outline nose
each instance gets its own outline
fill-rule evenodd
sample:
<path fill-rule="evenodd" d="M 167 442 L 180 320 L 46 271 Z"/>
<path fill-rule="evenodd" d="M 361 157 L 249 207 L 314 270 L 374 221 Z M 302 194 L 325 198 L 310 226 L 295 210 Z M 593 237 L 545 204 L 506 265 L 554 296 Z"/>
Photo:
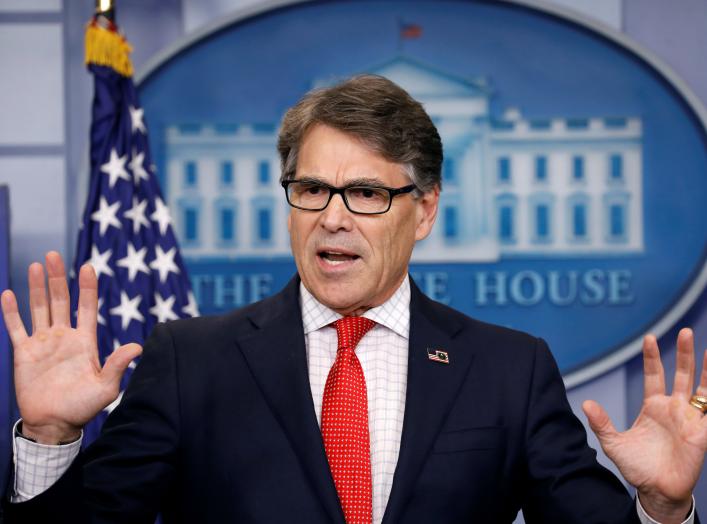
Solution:
<path fill-rule="evenodd" d="M 350 231 L 353 226 L 353 221 L 352 214 L 347 208 L 343 199 L 343 195 L 339 194 L 334 194 L 328 205 L 321 213 L 320 222 L 323 228 L 331 232 L 344 231 Z"/>

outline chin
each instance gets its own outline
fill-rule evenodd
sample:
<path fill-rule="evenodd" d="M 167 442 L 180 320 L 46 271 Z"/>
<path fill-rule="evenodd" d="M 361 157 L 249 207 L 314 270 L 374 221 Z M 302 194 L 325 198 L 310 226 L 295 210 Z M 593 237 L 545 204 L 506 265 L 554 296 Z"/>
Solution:
<path fill-rule="evenodd" d="M 355 302 L 352 298 L 351 294 L 343 292 L 345 290 L 337 290 L 337 292 L 332 293 L 322 292 L 320 301 L 332 309 L 344 309 L 355 306 Z"/>
<path fill-rule="evenodd" d="M 353 310 L 358 308 L 357 304 L 359 304 L 355 295 L 360 295 L 361 288 L 355 284 L 345 284 L 333 286 L 337 289 L 332 289 L 331 285 L 326 285 L 314 288 L 312 293 L 321 303 L 334 310 L 340 312 Z"/>

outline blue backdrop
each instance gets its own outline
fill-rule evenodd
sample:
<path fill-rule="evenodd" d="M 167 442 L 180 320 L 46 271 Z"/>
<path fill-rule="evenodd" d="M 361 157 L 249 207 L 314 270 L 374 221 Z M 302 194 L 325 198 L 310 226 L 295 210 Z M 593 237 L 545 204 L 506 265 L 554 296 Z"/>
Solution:
<path fill-rule="evenodd" d="M 625 346 L 656 324 L 681 298 L 705 264 L 707 209 L 699 201 L 707 192 L 707 151 L 704 127 L 680 93 L 655 69 L 630 50 L 578 24 L 541 12 L 511 4 L 470 1 L 314 1 L 279 9 L 233 23 L 184 48 L 146 77 L 139 86 L 164 193 L 178 191 L 181 180 L 168 177 L 166 130 L 171 125 L 193 130 L 206 125 L 226 127 L 246 123 L 277 125 L 284 111 L 319 81 L 371 71 L 401 56 L 441 74 L 470 79 L 482 77 L 491 91 L 489 115 L 501 120 L 505 108 L 518 107 L 526 119 L 606 117 L 627 116 L 642 119 L 642 195 L 643 215 L 643 252 L 606 256 L 508 256 L 492 263 L 430 263 L 413 265 L 412 270 L 427 293 L 477 318 L 541 335 L 548 340 L 563 373 L 570 373 Z M 550 272 L 585 275 L 602 270 L 602 286 L 608 286 L 608 271 L 627 276 L 626 300 L 615 303 L 585 303 L 578 299 L 561 307 L 546 299 L 530 305 L 514 302 L 481 304 L 473 290 L 479 274 L 502 272 L 510 278 L 528 270 L 545 278 Z M 227 282 L 266 280 L 268 292 L 275 292 L 291 277 L 293 266 L 287 257 L 277 260 L 243 256 L 236 247 L 229 257 L 184 255 L 203 314 L 221 312 L 259 298 L 246 292 L 225 301 L 214 300 L 212 280 L 224 277 Z M 400 21 L 419 23 L 423 33 L 419 39 L 400 41 Z M 425 283 L 430 275 L 438 278 L 437 295 Z M 250 184 L 236 173 L 238 184 Z M 282 201 L 280 191 L 272 196 Z"/>

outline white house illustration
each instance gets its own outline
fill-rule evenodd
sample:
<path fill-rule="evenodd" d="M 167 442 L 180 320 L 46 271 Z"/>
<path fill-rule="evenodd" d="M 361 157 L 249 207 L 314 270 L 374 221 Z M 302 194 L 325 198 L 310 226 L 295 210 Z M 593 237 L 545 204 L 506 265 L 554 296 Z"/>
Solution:
<path fill-rule="evenodd" d="M 509 108 L 500 116 L 490 114 L 491 91 L 483 81 L 458 78 L 401 56 L 371 71 L 387 77 L 406 89 L 423 104 L 438 128 L 444 145 L 443 185 L 438 222 L 431 236 L 416 246 L 413 262 L 488 262 L 511 256 L 608 256 L 643 252 L 642 123 L 638 117 L 600 116 L 581 118 L 548 117 L 543 119 L 525 119 L 517 108 Z M 245 258 L 290 256 L 286 226 L 288 208 L 279 182 L 279 161 L 276 151 L 277 127 L 273 122 L 225 125 L 180 125 L 168 127 L 166 138 L 167 194 L 185 257 L 193 258 Z M 314 86 L 334 83 L 319 79 Z"/>

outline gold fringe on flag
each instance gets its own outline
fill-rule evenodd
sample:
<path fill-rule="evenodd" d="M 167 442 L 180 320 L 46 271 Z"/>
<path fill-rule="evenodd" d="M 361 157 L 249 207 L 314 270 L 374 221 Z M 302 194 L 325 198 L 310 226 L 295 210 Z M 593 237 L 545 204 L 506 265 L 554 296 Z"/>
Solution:
<path fill-rule="evenodd" d="M 132 76 L 133 72 L 133 67 L 128 54 L 133 50 L 130 45 L 123 36 L 119 34 L 116 27 L 112 24 L 107 28 L 103 27 L 95 19 L 87 25 L 85 37 L 85 61 L 86 65 L 93 64 L 110 67 L 118 73 L 127 77 Z"/>

